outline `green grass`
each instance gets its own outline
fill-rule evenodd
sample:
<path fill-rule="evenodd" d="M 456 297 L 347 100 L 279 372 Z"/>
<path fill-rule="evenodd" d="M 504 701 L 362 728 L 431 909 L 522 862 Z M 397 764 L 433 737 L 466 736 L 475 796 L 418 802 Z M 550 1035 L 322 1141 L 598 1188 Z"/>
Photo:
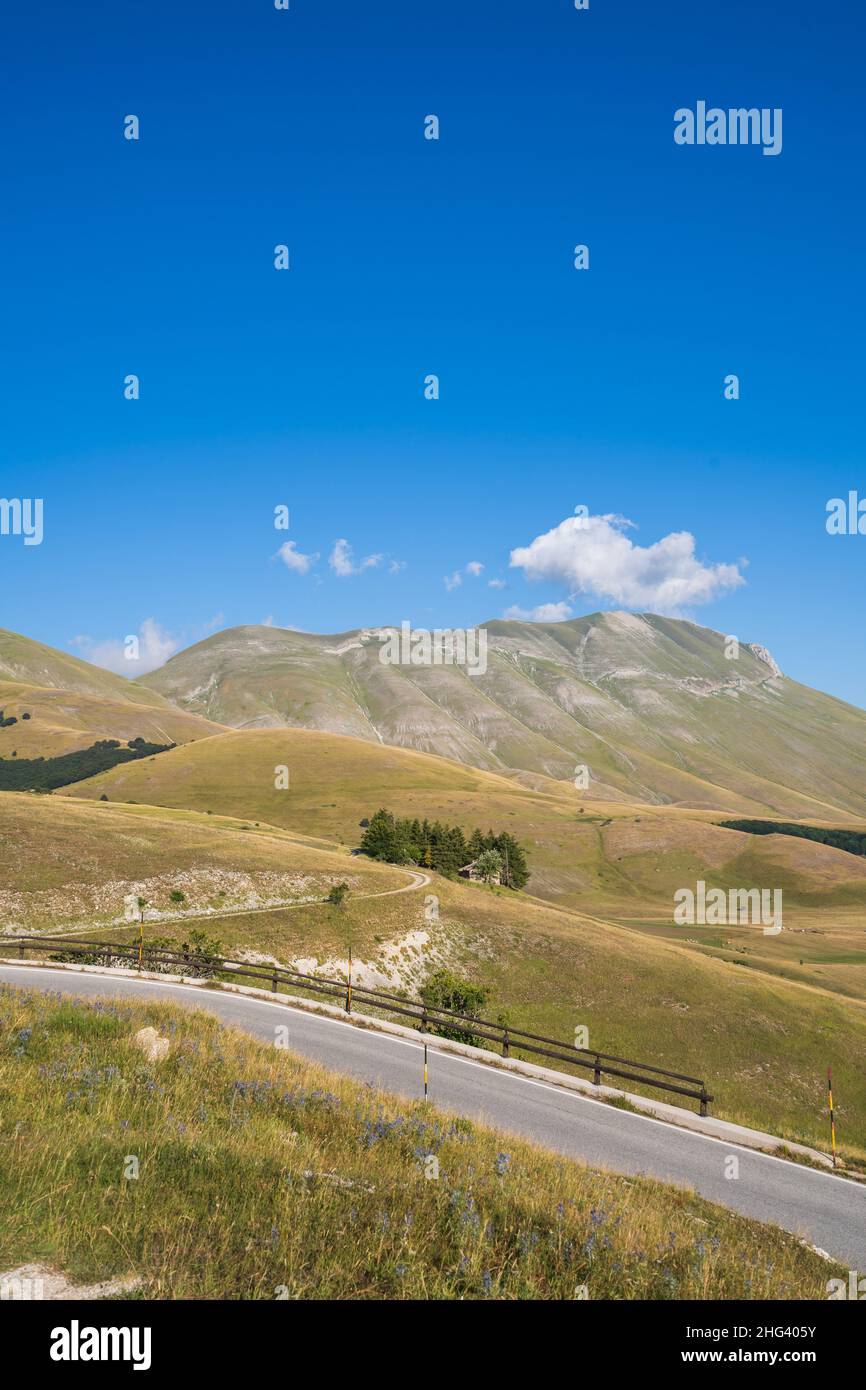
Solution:
<path fill-rule="evenodd" d="M 817 1299 L 826 1297 L 826 1280 L 843 1273 L 779 1230 L 744 1219 L 682 1191 L 643 1179 L 625 1179 L 573 1163 L 417 1102 L 407 1103 L 327 1073 L 278 1048 L 255 1043 L 206 1016 L 158 1004 L 68 1002 L 0 987 L 0 1270 L 31 1262 L 50 1264 L 82 1283 L 127 1275 L 141 1279 L 140 1296 L 157 1298 L 572 1299 L 584 1285 L 591 1299 Z M 150 1024 L 171 1039 L 170 1056 L 153 1064 L 131 1043 L 133 1033 Z"/>

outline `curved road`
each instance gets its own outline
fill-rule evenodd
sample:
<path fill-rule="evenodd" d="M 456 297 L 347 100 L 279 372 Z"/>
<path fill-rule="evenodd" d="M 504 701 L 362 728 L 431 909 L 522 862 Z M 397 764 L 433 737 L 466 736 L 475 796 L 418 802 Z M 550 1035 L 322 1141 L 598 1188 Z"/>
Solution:
<path fill-rule="evenodd" d="M 247 915 L 259 915 L 269 912 L 312 906 L 310 902 L 296 899 L 280 901 L 252 908 L 238 908 L 218 909 L 202 913 L 168 914 L 143 919 L 148 925 L 185 924 L 204 920 L 211 922 L 224 917 L 235 917 Z M 412 881 L 398 887 L 373 893 L 361 893 L 353 895 L 353 902 L 416 891 L 431 884 L 432 878 L 426 873 L 397 866 L 392 866 L 411 876 Z M 137 925 L 137 918 L 130 922 L 90 922 L 83 925 L 73 925 L 62 929 L 62 935 L 66 936 L 101 930 L 113 925 Z"/>
<path fill-rule="evenodd" d="M 529 1139 L 563 1154 L 625 1174 L 642 1174 L 695 1189 L 702 1196 L 753 1218 L 775 1223 L 809 1241 L 853 1269 L 866 1272 L 866 1185 L 672 1126 L 651 1117 L 625 1112 L 558 1086 L 494 1068 L 438 1049 L 429 1038 L 430 1100 L 460 1113 Z M 342 1021 L 305 1012 L 280 1003 L 168 983 L 1 964 L 0 979 L 9 984 L 88 997 L 125 996 L 157 997 L 209 1011 L 260 1040 L 273 1042 L 275 1026 L 288 1023 L 290 1049 L 331 1068 L 414 1099 L 422 1090 L 422 1044 L 398 1036 L 360 1029 Z M 726 1178 L 726 1159 L 733 1154 L 739 1161 L 739 1177 Z"/>

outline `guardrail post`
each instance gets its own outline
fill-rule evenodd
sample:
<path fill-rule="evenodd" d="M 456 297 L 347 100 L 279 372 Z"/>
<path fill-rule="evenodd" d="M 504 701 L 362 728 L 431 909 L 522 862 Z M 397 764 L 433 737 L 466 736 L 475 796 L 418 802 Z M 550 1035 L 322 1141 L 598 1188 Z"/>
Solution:
<path fill-rule="evenodd" d="M 600 1085 L 602 1077 L 601 1060 L 598 1054 L 595 1059 L 593 1079 L 594 1085 Z"/>
<path fill-rule="evenodd" d="M 508 1058 L 510 1054 L 510 1046 L 508 1029 L 506 1026 L 503 1033 L 502 1048 L 502 1054 L 504 1058 Z"/>
<path fill-rule="evenodd" d="M 19 958 L 24 960 L 25 956 L 26 948 L 24 943 L 22 940 L 19 944 Z"/>
<path fill-rule="evenodd" d="M 710 1098 L 706 1090 L 706 1088 L 702 1083 L 702 1088 L 700 1098 L 700 1117 L 707 1117 L 709 1113 L 709 1102 Z"/>
<path fill-rule="evenodd" d="M 426 1003 L 422 1010 L 422 1016 L 420 1026 L 420 1031 L 425 1034 L 428 1030 L 428 1017 Z"/>

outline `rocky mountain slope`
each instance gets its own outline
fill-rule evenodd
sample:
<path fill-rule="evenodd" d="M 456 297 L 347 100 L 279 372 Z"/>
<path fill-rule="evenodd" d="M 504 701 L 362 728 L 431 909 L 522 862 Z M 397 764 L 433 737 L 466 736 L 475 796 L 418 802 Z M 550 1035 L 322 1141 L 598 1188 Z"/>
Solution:
<path fill-rule="evenodd" d="M 800 816 L 866 815 L 866 713 L 784 677 L 767 649 L 743 643 L 733 658 L 725 636 L 694 623 L 615 611 L 552 624 L 495 621 L 487 624 L 487 671 L 472 676 L 460 666 L 391 665 L 379 660 L 389 629 L 365 629 L 329 637 L 264 626 L 228 629 L 180 653 L 141 682 L 184 710 L 237 729 L 292 727 L 348 734 L 360 739 L 426 751 L 487 770 L 568 780 L 587 779 L 586 796 L 719 807 L 731 805 Z"/>

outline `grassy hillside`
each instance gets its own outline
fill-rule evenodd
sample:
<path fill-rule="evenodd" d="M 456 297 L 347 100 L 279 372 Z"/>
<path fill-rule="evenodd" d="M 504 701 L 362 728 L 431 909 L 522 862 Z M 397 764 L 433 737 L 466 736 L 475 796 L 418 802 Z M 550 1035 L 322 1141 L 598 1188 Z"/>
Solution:
<path fill-rule="evenodd" d="M 866 906 L 866 860 L 811 842 L 783 837 L 758 837 L 718 827 L 709 813 L 687 812 L 677 808 L 589 802 L 571 786 L 547 782 L 545 791 L 525 787 L 507 777 L 473 769 L 433 756 L 329 734 L 284 730 L 226 734 L 161 754 L 158 759 L 122 766 L 63 791 L 71 796 L 184 807 L 258 819 L 353 846 L 360 842 L 360 820 L 384 805 L 398 814 L 511 831 L 528 845 L 532 871 L 529 892 L 550 901 L 627 921 L 671 926 L 674 891 L 701 878 L 721 886 L 783 887 L 790 907 L 807 919 L 814 907 L 846 913 Z M 287 765 L 291 783 L 285 791 L 274 788 L 274 767 Z"/>
<path fill-rule="evenodd" d="M 564 623 L 487 622 L 487 670 L 471 677 L 462 667 L 382 664 L 383 628 L 325 636 L 264 627 L 242 627 L 218 633 L 175 657 L 144 681 L 181 707 L 236 728 L 294 727 L 334 732 L 432 753 L 488 770 L 522 770 L 570 781 L 581 764 L 591 771 L 587 799 L 623 799 L 793 816 L 866 815 L 866 713 L 784 678 L 763 648 L 741 643 L 736 659 L 729 659 L 726 636 L 694 624 L 646 614 L 599 613 Z"/>
<path fill-rule="evenodd" d="M 354 889 L 343 910 L 314 902 L 236 915 L 221 912 L 208 887 L 209 929 L 232 955 L 250 952 L 332 975 L 344 973 L 351 944 L 357 981 L 414 992 L 436 966 L 447 965 L 487 987 L 492 1018 L 504 1011 L 515 1024 L 568 1041 L 577 1026 L 587 1026 L 593 1047 L 705 1078 L 717 1096 L 716 1113 L 824 1148 L 827 1142 L 825 1068 L 832 1063 L 837 1081 L 837 1114 L 843 1151 L 853 1157 L 866 1157 L 866 1006 L 823 974 L 829 967 L 817 957 L 820 939 L 787 929 L 778 937 L 765 937 L 753 927 L 725 933 L 734 943 L 723 947 L 718 929 L 621 926 L 599 913 L 591 897 L 585 910 L 562 909 L 534 898 L 435 877 L 429 888 L 372 898 L 359 875 L 382 874 L 385 889 L 407 882 L 405 871 L 369 863 L 296 834 L 228 817 L 53 797 L 18 797 L 18 818 L 8 831 L 8 844 L 20 844 L 19 876 L 30 877 L 30 901 L 41 910 L 40 921 L 72 919 L 90 899 L 78 885 L 83 863 L 94 880 L 145 882 L 164 910 L 179 867 L 212 864 L 218 842 L 229 845 L 235 873 L 270 839 L 289 868 L 309 868 L 313 849 L 319 849 L 322 883 L 345 878 Z M 809 854 L 838 856 L 857 867 L 862 861 L 823 846 L 777 837 L 788 847 L 804 846 Z M 772 851 L 774 840 L 717 830 L 717 835 Z M 317 796 L 321 797 L 328 762 L 319 751 Z M 807 940 L 814 955 L 801 966 L 792 956 Z M 40 886 L 47 871 L 57 886 L 52 897 Z M 125 929 L 114 924 L 103 931 L 105 938 L 123 937 Z M 841 979 L 858 966 L 837 964 Z M 390 759 L 407 757 L 394 750 L 379 750 Z M 231 735 L 228 741 L 274 737 Z M 194 762 L 203 744 L 186 749 Z M 162 934 L 165 921 L 154 921 L 151 929 Z M 180 827 L 176 845 L 172 839 L 174 818 Z M 110 888 L 109 903 L 118 901 L 118 888 Z M 458 768 L 459 777 L 484 777 Z M 15 799 L 0 797 L 0 812 Z M 296 734 L 298 741 L 325 737 Z M 863 957 L 862 928 L 856 942 Z"/>
<path fill-rule="evenodd" d="M 5 1111 L 0 1144 L 0 1271 L 33 1261 L 52 1264 L 82 1283 L 120 1276 L 139 1279 L 138 1296 L 162 1298 L 574 1299 L 583 1285 L 590 1299 L 824 1299 L 827 1279 L 845 1274 L 777 1229 L 745 1220 L 684 1192 L 644 1179 L 626 1180 L 569 1162 L 422 1104 L 400 1102 L 223 1029 L 211 1018 L 162 1005 L 72 1003 L 4 988 L 0 990 L 0 1087 Z M 149 1063 L 131 1041 L 136 1030 L 151 1025 L 171 1041 L 169 1057 Z"/>
<path fill-rule="evenodd" d="M 0 794 L 0 931 L 64 929 L 71 924 L 122 922 L 125 896 L 132 892 L 147 899 L 146 922 L 275 903 L 320 901 L 334 884 L 346 880 L 354 893 L 386 891 L 406 884 L 408 876 L 399 870 L 350 858 L 346 853 L 279 829 L 214 817 L 109 806 L 13 793 Z M 171 901 L 171 892 L 183 892 L 183 903 Z"/>
<path fill-rule="evenodd" d="M 140 683 L 131 681 L 80 659 L 0 627 L 0 679 L 40 687 L 49 687 L 160 708 L 166 707 L 162 697 Z"/>
<path fill-rule="evenodd" d="M 0 706 L 6 717 L 15 717 L 18 722 L 0 730 L 0 758 L 50 758 L 89 747 L 98 739 L 111 738 L 127 743 L 132 738 L 143 737 L 147 742 L 180 744 L 223 731 L 221 726 L 174 708 L 164 702 L 148 704 L 115 696 L 91 694 L 0 680 Z"/>

